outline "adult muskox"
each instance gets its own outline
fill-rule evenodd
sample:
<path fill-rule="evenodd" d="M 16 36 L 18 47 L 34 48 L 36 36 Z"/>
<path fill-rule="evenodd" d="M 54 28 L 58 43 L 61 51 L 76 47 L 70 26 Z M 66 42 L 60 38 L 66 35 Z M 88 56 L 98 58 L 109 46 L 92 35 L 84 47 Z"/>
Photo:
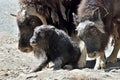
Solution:
<path fill-rule="evenodd" d="M 80 0 L 19 0 L 20 6 L 20 11 L 18 13 L 17 18 L 18 26 L 20 31 L 19 48 L 20 50 L 24 52 L 28 52 L 32 50 L 32 48 L 29 44 L 29 40 L 32 34 L 33 34 L 33 28 L 34 30 L 35 26 L 32 25 L 37 25 L 37 26 L 43 24 L 48 24 L 53 25 L 58 28 L 61 29 L 65 30 L 69 35 L 71 35 L 75 28 L 73 23 L 72 12 L 75 12 L 77 7 L 77 4 L 79 4 Z M 35 21 L 35 19 L 31 21 L 30 20 L 34 17 L 38 18 Z M 31 25 L 29 25 L 30 23 Z"/>
<path fill-rule="evenodd" d="M 42 25 L 37 27 L 36 27 L 34 31 L 34 33 L 31 39 L 30 40 L 30 44 L 33 48 L 34 50 L 34 54 L 38 57 L 42 55 L 44 55 L 43 59 L 40 64 L 38 68 L 34 70 L 35 72 L 41 70 L 51 61 L 54 63 L 54 67 L 55 71 L 57 69 L 64 68 L 65 65 L 71 65 L 73 69 L 74 68 L 80 67 L 79 66 L 79 62 L 80 64 L 79 60 L 81 59 L 79 59 L 81 55 L 81 53 L 78 46 L 77 45 L 74 41 L 72 41 L 70 37 L 62 30 L 58 29 L 53 26 L 47 25 Z"/>
<path fill-rule="evenodd" d="M 102 68 L 105 66 L 105 60 L 104 55 L 105 55 L 104 51 L 108 43 L 108 42 L 110 35 L 116 36 L 113 33 L 115 32 L 112 32 L 114 27 L 116 26 L 112 25 L 115 23 L 112 21 L 120 18 L 120 8 L 117 6 L 120 6 L 120 0 L 82 0 L 78 8 L 77 16 L 75 16 L 75 23 L 77 26 L 78 35 L 85 43 L 87 48 L 88 56 L 93 57 L 97 55 L 100 56 L 98 60 L 98 64 L 95 67 L 95 69 L 97 69 L 99 68 L 99 64 Z M 112 53 L 108 59 L 111 62 L 115 62 L 116 60 L 117 54 L 119 50 L 120 46 L 119 47 L 120 43 L 118 39 L 116 40 L 115 38 L 115 45 L 114 49 Z"/>

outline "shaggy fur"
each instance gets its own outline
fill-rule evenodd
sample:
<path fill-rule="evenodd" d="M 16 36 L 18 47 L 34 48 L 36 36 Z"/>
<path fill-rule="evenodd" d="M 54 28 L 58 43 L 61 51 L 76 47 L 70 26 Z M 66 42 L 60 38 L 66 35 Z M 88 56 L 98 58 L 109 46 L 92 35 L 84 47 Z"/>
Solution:
<path fill-rule="evenodd" d="M 31 39 L 30 40 L 30 44 L 33 48 L 34 52 L 34 54 L 39 54 L 40 56 L 42 52 L 40 51 L 44 51 L 44 55 L 45 54 L 47 58 L 44 59 L 36 70 L 34 70 L 35 72 L 41 70 L 51 61 L 54 63 L 54 67 L 55 71 L 57 69 L 64 68 L 65 65 L 72 65 L 73 68 L 77 68 L 79 64 L 78 65 L 79 60 L 81 53 L 79 48 L 76 44 L 76 43 L 72 41 L 70 37 L 63 31 L 55 28 L 54 26 L 46 25 L 41 25 L 43 26 L 39 26 L 35 28 L 34 33 Z"/>

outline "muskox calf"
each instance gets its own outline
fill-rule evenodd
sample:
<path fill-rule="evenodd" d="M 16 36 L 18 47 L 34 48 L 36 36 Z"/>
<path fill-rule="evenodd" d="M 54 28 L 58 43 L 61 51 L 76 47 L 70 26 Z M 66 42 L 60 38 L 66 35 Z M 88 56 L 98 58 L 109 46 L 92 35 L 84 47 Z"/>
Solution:
<path fill-rule="evenodd" d="M 117 30 L 117 26 L 119 26 L 119 24 L 115 25 L 112 25 L 117 22 L 119 23 L 120 15 L 120 8 L 116 7 L 119 6 L 120 6 L 120 0 L 81 0 L 81 1 L 78 7 L 77 12 L 77 16 L 74 15 L 75 25 L 76 23 L 76 29 L 78 33 L 79 38 L 84 41 L 86 46 L 87 52 L 89 57 L 97 57 L 97 63 L 94 68 L 94 69 L 105 68 L 106 66 L 105 50 L 107 47 L 109 40 L 110 36 L 112 35 L 113 37 L 118 37 L 118 39 L 115 39 L 115 42 L 114 49 L 110 56 L 108 57 L 107 62 L 115 63 L 117 60 L 117 56 L 119 49 L 119 32 L 120 32 L 118 28 Z M 113 30 L 114 26 L 116 30 L 115 31 Z M 115 22 L 112 21 L 115 20 Z M 117 32 L 117 36 L 116 35 Z"/>
<path fill-rule="evenodd" d="M 38 56 L 40 55 L 44 55 L 43 59 L 39 66 L 35 71 L 34 69 L 34 72 L 42 70 L 42 68 L 44 68 L 51 60 L 54 64 L 53 69 L 56 70 L 61 69 L 59 68 L 63 68 L 67 65 L 71 65 L 73 69 L 74 68 L 78 68 L 76 67 L 79 66 L 79 60 L 81 59 L 79 59 L 81 55 L 80 49 L 79 48 L 64 31 L 57 29 L 53 26 L 47 25 L 41 25 L 43 26 L 39 26 L 35 28 L 34 33 L 31 39 L 30 40 L 30 44 L 33 48 L 34 52 L 34 54 Z"/>

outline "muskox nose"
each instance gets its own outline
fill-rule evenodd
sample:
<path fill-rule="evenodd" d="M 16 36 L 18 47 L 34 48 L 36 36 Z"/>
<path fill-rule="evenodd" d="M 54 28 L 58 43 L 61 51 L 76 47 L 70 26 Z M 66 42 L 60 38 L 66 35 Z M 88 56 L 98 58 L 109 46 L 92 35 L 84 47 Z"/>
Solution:
<path fill-rule="evenodd" d="M 30 44 L 31 46 L 35 46 L 36 44 L 36 40 L 32 38 L 30 40 Z"/>

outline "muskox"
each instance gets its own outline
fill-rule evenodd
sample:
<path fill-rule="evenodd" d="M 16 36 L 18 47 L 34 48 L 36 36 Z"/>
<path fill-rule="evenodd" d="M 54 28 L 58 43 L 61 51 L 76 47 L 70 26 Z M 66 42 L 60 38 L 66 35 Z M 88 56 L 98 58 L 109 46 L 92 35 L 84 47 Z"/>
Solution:
<path fill-rule="evenodd" d="M 40 25 L 42 26 L 37 26 L 34 31 L 34 33 L 31 39 L 30 40 L 30 45 L 33 47 L 34 53 L 38 57 L 42 55 L 45 57 L 42 57 L 43 59 L 40 64 L 38 68 L 34 70 L 34 72 L 42 70 L 42 68 L 44 68 L 51 60 L 54 64 L 54 65 L 53 69 L 58 70 L 56 69 L 64 68 L 65 65 L 71 65 L 73 69 L 74 68 L 80 67 L 79 66 L 79 62 L 81 54 L 80 50 L 76 43 L 72 41 L 70 37 L 62 30 L 60 30 L 54 27 L 55 26 L 47 25 Z"/>
<path fill-rule="evenodd" d="M 120 6 L 120 1 L 118 0 L 82 0 L 79 6 L 78 7 L 77 15 L 74 15 L 74 20 L 77 27 L 76 29 L 80 38 L 81 39 L 85 42 L 88 54 L 89 57 L 93 57 L 98 56 L 97 63 L 95 67 L 95 69 L 98 69 L 100 66 L 101 68 L 105 67 L 105 53 L 104 51 L 108 43 L 108 42 L 110 35 L 114 36 L 117 34 L 112 34 L 115 32 L 112 32 L 115 27 L 117 27 L 113 24 L 117 22 L 115 20 L 120 18 L 120 8 L 117 6 Z M 113 64 L 116 60 L 117 54 L 119 50 L 120 47 L 119 46 L 120 44 L 118 39 L 115 39 L 115 42 L 114 49 L 111 55 L 109 56 L 108 61 L 112 62 Z M 119 34 L 119 29 L 117 31 Z"/>

